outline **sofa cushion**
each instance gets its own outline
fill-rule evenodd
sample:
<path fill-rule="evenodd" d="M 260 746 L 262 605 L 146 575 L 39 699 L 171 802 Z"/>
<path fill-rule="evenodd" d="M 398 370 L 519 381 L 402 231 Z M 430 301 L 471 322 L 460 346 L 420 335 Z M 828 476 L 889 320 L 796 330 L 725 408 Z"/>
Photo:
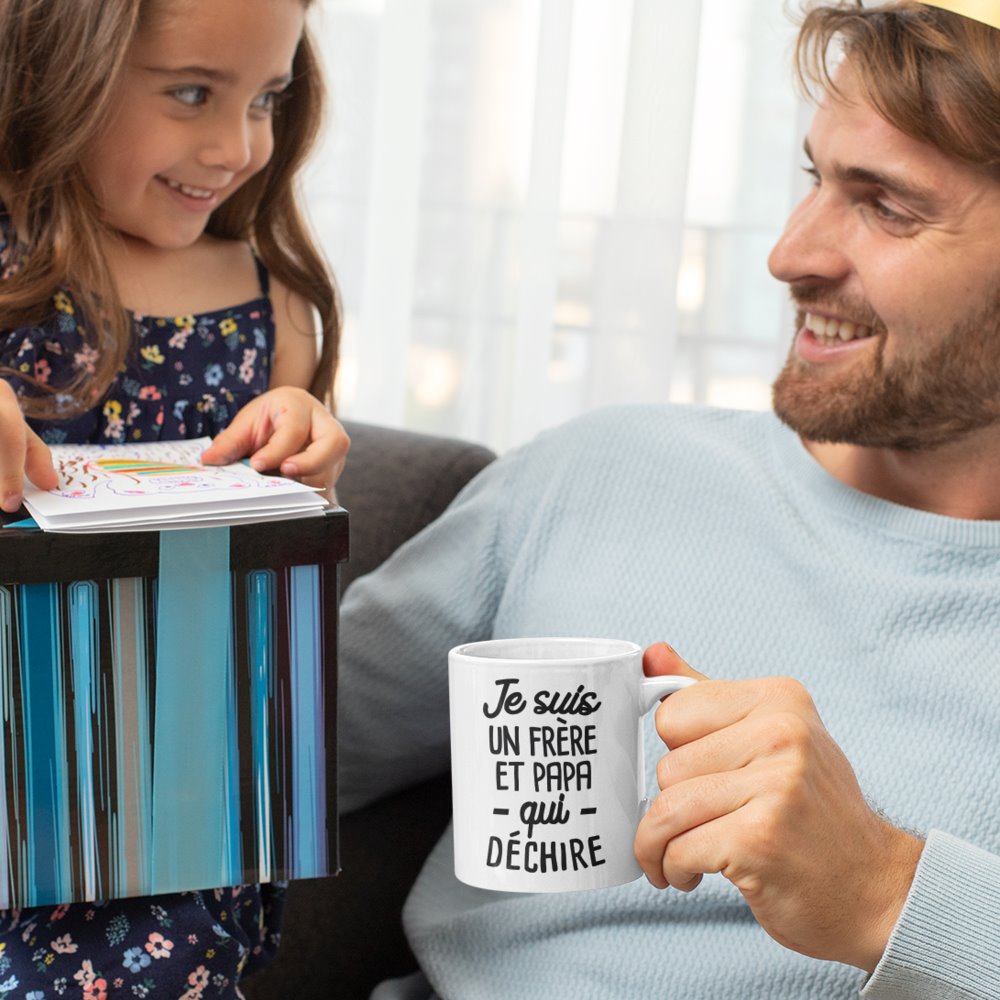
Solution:
<path fill-rule="evenodd" d="M 417 966 L 403 935 L 400 916 L 404 900 L 424 860 L 451 817 L 450 778 L 446 774 L 342 818 L 340 825 L 340 876 L 292 883 L 288 892 L 281 947 L 274 963 L 240 984 L 248 1000 L 268 1000 L 293 997 L 297 1000 L 365 1000 L 379 980 L 413 971 Z M 495 457 L 489 449 L 458 440 L 344 421 L 353 445 L 337 491 L 339 503 L 350 512 L 351 553 L 349 563 L 341 567 L 341 590 L 362 574 L 372 571 L 400 545 L 441 513 L 464 484 Z"/>
<path fill-rule="evenodd" d="M 352 445 L 345 470 L 337 486 L 338 501 L 350 514 L 351 554 L 349 563 L 341 569 L 342 590 L 357 577 L 373 570 L 401 544 L 441 514 L 461 488 L 496 455 L 482 446 L 454 439 L 398 430 L 362 423 L 343 421 Z"/>

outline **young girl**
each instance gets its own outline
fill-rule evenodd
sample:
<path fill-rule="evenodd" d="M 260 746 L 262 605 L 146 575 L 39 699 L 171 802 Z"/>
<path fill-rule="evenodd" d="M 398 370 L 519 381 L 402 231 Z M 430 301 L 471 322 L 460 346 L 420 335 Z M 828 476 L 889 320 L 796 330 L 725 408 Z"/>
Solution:
<path fill-rule="evenodd" d="M 339 317 L 335 288 L 305 230 L 291 185 L 320 123 L 322 91 L 305 23 L 307 0 L 0 0 L 0 506 L 17 510 L 24 475 L 44 489 L 56 484 L 46 442 L 114 442 L 213 436 L 205 462 L 226 462 L 250 455 L 251 464 L 332 488 L 347 452 L 348 438 L 324 405 L 336 363 Z M 249 887 L 0 913 L 0 997 L 239 996 L 238 981 L 269 955 L 277 943 L 280 886 Z"/>

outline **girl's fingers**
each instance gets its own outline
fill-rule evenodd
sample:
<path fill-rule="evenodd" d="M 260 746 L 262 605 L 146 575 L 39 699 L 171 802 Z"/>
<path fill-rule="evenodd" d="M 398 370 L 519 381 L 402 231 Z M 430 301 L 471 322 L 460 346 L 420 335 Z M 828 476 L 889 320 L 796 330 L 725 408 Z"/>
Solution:
<path fill-rule="evenodd" d="M 27 477 L 33 484 L 41 489 L 48 490 L 57 488 L 59 484 L 59 478 L 55 470 L 50 449 L 29 427 L 26 433 L 26 449 L 25 470 Z"/>
<path fill-rule="evenodd" d="M 58 477 L 54 469 L 49 448 L 26 424 L 15 395 L 8 383 L 0 379 L 0 508 L 9 513 L 16 512 L 21 505 L 25 474 L 32 483 L 42 489 L 54 489 L 58 484 Z"/>
<path fill-rule="evenodd" d="M 286 471 L 286 467 L 295 466 L 295 475 L 313 475 L 335 468 L 342 469 L 350 446 L 350 440 L 340 423 L 324 409 L 312 414 L 311 438 L 306 448 L 296 454 L 288 456 L 281 464 L 281 471 L 286 474 L 294 474 Z"/>
<path fill-rule="evenodd" d="M 288 387 L 281 387 L 270 391 L 244 407 L 226 430 L 220 433 L 202 456 L 203 461 L 210 463 L 234 461 L 249 455 L 251 466 L 261 472 L 279 471 L 283 474 L 321 488 L 333 487 L 343 467 L 351 443 L 342 426 L 320 402 L 301 390 Z"/>

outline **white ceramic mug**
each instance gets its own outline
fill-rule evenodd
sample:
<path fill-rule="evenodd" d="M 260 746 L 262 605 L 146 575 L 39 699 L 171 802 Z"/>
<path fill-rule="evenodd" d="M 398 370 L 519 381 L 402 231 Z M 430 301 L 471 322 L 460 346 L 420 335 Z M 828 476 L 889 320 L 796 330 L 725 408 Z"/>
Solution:
<path fill-rule="evenodd" d="M 542 892 L 596 888 L 630 882 L 642 874 L 632 850 L 635 832 L 646 806 L 640 720 L 659 700 L 694 681 L 676 676 L 643 677 L 641 648 L 632 642 L 586 638 L 511 638 L 472 643 L 456 647 L 449 652 L 449 674 L 455 861 L 456 876 L 463 882 L 492 890 Z"/>

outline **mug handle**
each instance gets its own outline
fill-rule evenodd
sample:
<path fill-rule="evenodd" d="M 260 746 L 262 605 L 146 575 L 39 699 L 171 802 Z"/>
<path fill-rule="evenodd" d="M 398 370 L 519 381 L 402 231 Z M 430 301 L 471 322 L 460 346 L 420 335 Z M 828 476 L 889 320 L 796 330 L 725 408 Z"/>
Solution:
<path fill-rule="evenodd" d="M 697 682 L 695 678 L 671 675 L 660 675 L 652 677 L 644 677 L 641 683 L 640 696 L 640 705 L 643 715 L 665 697 Z"/>

